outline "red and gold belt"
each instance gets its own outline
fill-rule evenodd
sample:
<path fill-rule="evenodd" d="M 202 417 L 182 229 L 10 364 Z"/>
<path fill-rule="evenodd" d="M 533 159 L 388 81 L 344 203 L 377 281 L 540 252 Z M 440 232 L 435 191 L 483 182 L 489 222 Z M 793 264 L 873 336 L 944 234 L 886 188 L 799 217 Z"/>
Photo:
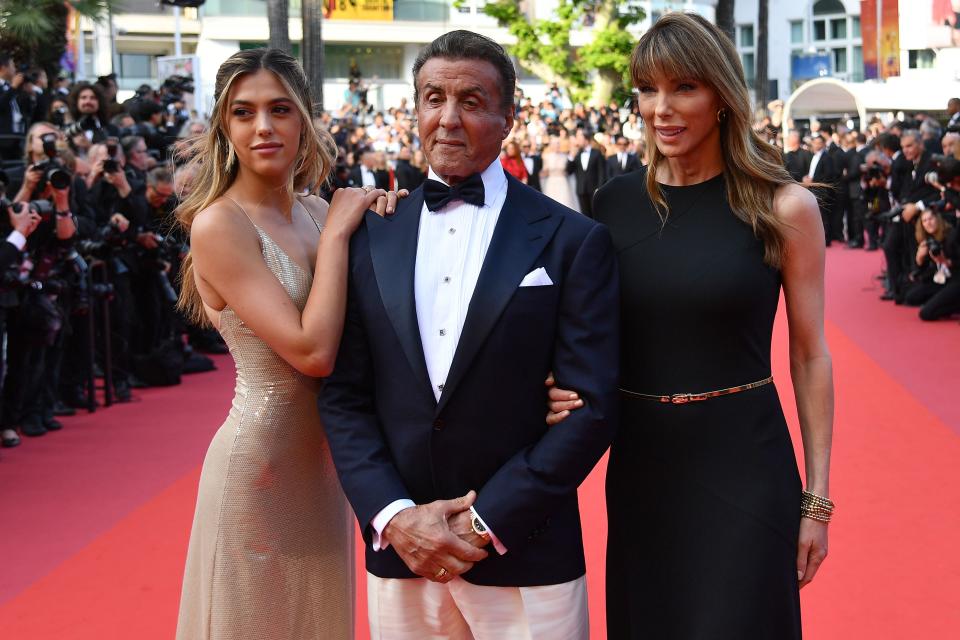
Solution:
<path fill-rule="evenodd" d="M 657 395 L 640 393 L 621 388 L 619 390 L 624 394 L 629 396 L 661 403 L 678 404 L 683 404 L 702 401 L 713 398 L 733 394 L 767 385 L 773 381 L 773 377 L 771 376 L 762 380 L 746 384 L 719 390 L 697 393 L 681 393 L 666 395 Z"/>

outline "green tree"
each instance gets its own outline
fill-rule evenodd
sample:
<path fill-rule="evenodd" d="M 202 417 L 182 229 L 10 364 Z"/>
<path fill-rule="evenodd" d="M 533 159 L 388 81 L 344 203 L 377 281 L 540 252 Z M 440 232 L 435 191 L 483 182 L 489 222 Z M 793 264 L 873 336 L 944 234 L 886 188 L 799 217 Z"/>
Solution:
<path fill-rule="evenodd" d="M 515 0 L 492 0 L 485 5 L 484 12 L 493 17 L 516 38 L 516 43 L 508 49 L 523 68 L 549 83 L 554 83 L 569 90 L 578 99 L 583 99 L 595 105 L 606 104 L 612 99 L 621 98 L 629 94 L 629 58 L 636 41 L 626 28 L 643 20 L 644 11 L 640 8 L 618 0 L 559 0 L 554 17 L 547 19 L 530 19 L 524 9 L 526 3 Z M 592 40 L 586 45 L 575 47 L 570 43 L 570 33 L 582 28 L 592 31 Z"/>
<path fill-rule="evenodd" d="M 66 30 L 69 5 L 81 15 L 97 21 L 106 19 L 111 9 L 118 5 L 118 0 L 71 0 L 67 2 L 60 0 L 0 0 L 0 47 L 13 54 L 18 64 L 27 63 L 42 66 L 51 77 L 59 71 L 60 61 L 66 47 Z"/>

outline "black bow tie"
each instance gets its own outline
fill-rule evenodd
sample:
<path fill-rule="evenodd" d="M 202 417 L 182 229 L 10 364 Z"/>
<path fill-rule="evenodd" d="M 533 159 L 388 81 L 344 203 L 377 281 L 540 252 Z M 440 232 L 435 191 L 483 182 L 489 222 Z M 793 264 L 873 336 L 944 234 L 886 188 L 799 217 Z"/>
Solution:
<path fill-rule="evenodd" d="M 437 212 L 453 200 L 460 200 L 479 207 L 484 205 L 484 186 L 480 174 L 473 174 L 452 188 L 437 180 L 429 179 L 424 182 L 424 199 L 429 211 Z"/>

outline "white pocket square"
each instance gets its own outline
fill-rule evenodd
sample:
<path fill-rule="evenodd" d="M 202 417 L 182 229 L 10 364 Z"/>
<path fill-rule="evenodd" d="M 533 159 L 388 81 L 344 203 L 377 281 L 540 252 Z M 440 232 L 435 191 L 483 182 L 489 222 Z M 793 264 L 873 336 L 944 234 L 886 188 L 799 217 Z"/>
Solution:
<path fill-rule="evenodd" d="M 543 266 L 532 271 L 524 277 L 519 286 L 520 287 L 525 287 L 548 286 L 554 284 Z"/>

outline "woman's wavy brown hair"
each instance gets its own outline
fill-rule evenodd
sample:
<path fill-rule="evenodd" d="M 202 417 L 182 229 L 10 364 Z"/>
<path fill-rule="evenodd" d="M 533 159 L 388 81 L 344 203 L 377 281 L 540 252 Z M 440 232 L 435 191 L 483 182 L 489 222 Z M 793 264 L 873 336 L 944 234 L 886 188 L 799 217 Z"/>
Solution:
<path fill-rule="evenodd" d="M 710 85 L 718 94 L 726 115 L 720 123 L 725 182 L 728 200 L 736 216 L 751 226 L 765 246 L 764 263 L 776 268 L 781 266 L 786 243 L 784 234 L 786 226 L 773 212 L 773 197 L 778 186 L 795 183 L 784 167 L 780 150 L 763 140 L 753 129 L 753 111 L 739 56 L 731 40 L 715 26 L 699 15 L 675 12 L 664 15 L 641 37 L 631 56 L 631 76 L 635 87 L 652 84 L 656 78 L 696 80 Z M 649 122 L 645 129 L 649 161 L 646 182 L 650 198 L 665 223 L 670 208 L 657 181 L 658 169 L 667 159 L 657 148 L 653 124 Z"/>
<path fill-rule="evenodd" d="M 286 89 L 301 115 L 302 133 L 296 163 L 289 177 L 288 190 L 291 197 L 306 190 L 314 194 L 328 177 L 337 152 L 333 139 L 327 132 L 314 126 L 312 104 L 307 79 L 297 60 L 280 50 L 267 48 L 238 51 L 220 66 L 216 76 L 213 111 L 207 133 L 185 141 L 177 148 L 176 155 L 187 162 L 188 170 L 194 171 L 193 188 L 176 210 L 177 221 L 188 235 L 195 216 L 222 196 L 235 181 L 239 168 L 236 154 L 230 141 L 227 126 L 229 111 L 229 93 L 238 78 L 264 69 L 273 73 Z M 194 277 L 192 256 L 188 253 L 181 270 L 181 290 L 178 306 L 191 320 L 201 325 L 209 325 Z"/>
<path fill-rule="evenodd" d="M 918 244 L 924 243 L 928 238 L 932 238 L 942 243 L 947 235 L 947 226 L 943 217 L 935 211 L 923 211 L 917 218 L 915 222 L 915 238 Z M 936 231 L 930 235 L 922 225 L 922 219 L 924 214 L 929 213 L 933 216 L 937 223 Z"/>

